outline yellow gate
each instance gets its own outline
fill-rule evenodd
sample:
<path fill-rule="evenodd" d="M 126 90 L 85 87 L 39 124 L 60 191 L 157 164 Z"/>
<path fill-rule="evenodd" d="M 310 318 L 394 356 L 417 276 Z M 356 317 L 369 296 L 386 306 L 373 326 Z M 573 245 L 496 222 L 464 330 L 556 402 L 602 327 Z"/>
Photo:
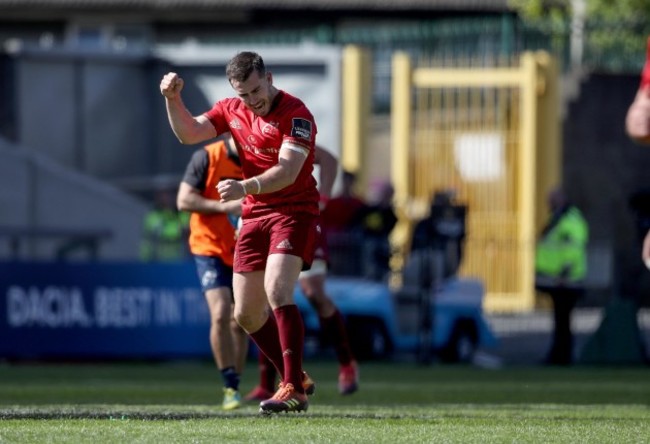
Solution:
<path fill-rule="evenodd" d="M 546 53 L 524 53 L 517 65 L 475 69 L 446 67 L 442 61 L 420 60 L 415 69 L 408 54 L 398 53 L 393 56 L 391 169 L 400 221 L 392 239 L 399 252 L 396 261 L 398 268 L 410 248 L 409 242 L 414 222 L 426 216 L 433 193 L 445 189 L 453 189 L 460 201 L 468 206 L 467 233 L 461 275 L 478 277 L 484 282 L 486 289 L 485 309 L 489 311 L 526 311 L 535 306 L 534 275 L 534 248 L 536 235 L 546 213 L 545 196 L 551 187 L 560 184 L 560 114 L 555 63 Z"/>

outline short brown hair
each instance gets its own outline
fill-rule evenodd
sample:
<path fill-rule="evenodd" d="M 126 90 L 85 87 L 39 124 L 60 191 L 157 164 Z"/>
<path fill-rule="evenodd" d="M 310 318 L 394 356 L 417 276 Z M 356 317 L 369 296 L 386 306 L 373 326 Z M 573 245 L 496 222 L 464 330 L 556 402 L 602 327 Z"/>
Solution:
<path fill-rule="evenodd" d="M 262 57 L 258 54 L 254 52 L 240 52 L 229 61 L 226 67 L 226 74 L 230 82 L 234 81 L 245 82 L 254 71 L 258 72 L 260 76 L 264 75 L 267 72 Z"/>

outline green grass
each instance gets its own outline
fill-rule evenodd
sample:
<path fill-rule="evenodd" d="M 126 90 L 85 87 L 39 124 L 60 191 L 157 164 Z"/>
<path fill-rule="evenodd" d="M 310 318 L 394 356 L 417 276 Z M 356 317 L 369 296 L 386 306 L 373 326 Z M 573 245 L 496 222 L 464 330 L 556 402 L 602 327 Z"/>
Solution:
<path fill-rule="evenodd" d="M 422 366 L 406 363 L 361 363 L 361 390 L 355 395 L 341 398 L 336 391 L 336 366 L 331 362 L 309 361 L 306 368 L 318 383 L 308 413 L 261 417 L 254 404 L 233 412 L 220 411 L 220 377 L 209 362 L 151 364 L 139 363 L 64 365 L 44 364 L 0 366 L 0 443 L 187 443 L 191 442 L 318 443 L 422 443 L 426 442 L 563 443 L 650 443 L 650 369 L 646 367 L 632 368 L 516 368 L 493 371 L 461 366 Z M 251 363 L 244 376 L 242 391 L 250 389 L 256 382 L 256 369 Z"/>

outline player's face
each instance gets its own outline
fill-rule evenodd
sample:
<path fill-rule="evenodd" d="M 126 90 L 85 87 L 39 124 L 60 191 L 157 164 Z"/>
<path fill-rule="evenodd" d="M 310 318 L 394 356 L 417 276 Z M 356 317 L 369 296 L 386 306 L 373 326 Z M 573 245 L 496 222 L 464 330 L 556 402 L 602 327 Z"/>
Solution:
<path fill-rule="evenodd" d="M 270 112 L 273 98 L 272 78 L 270 73 L 261 76 L 258 72 L 254 71 L 245 82 L 241 82 L 234 80 L 230 83 L 239 97 L 250 111 L 259 116 L 264 116 Z"/>

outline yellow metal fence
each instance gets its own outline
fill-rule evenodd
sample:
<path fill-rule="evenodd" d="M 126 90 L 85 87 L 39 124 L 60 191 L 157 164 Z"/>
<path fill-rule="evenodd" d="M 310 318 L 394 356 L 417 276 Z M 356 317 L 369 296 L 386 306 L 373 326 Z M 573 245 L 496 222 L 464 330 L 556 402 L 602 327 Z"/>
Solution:
<path fill-rule="evenodd" d="M 400 253 L 396 259 L 398 268 L 408 253 L 410 236 L 414 221 L 425 217 L 434 192 L 453 188 L 459 201 L 468 206 L 467 237 L 461 274 L 482 278 L 486 287 L 485 309 L 491 311 L 525 311 L 535 305 L 533 256 L 535 239 L 544 209 L 544 196 L 560 177 L 557 97 L 556 76 L 551 59 L 545 54 L 525 53 L 517 65 L 488 68 L 453 68 L 438 60 L 420 60 L 415 69 L 408 55 L 398 52 L 393 58 L 392 118 L 392 176 L 401 220 L 392 238 Z"/>

